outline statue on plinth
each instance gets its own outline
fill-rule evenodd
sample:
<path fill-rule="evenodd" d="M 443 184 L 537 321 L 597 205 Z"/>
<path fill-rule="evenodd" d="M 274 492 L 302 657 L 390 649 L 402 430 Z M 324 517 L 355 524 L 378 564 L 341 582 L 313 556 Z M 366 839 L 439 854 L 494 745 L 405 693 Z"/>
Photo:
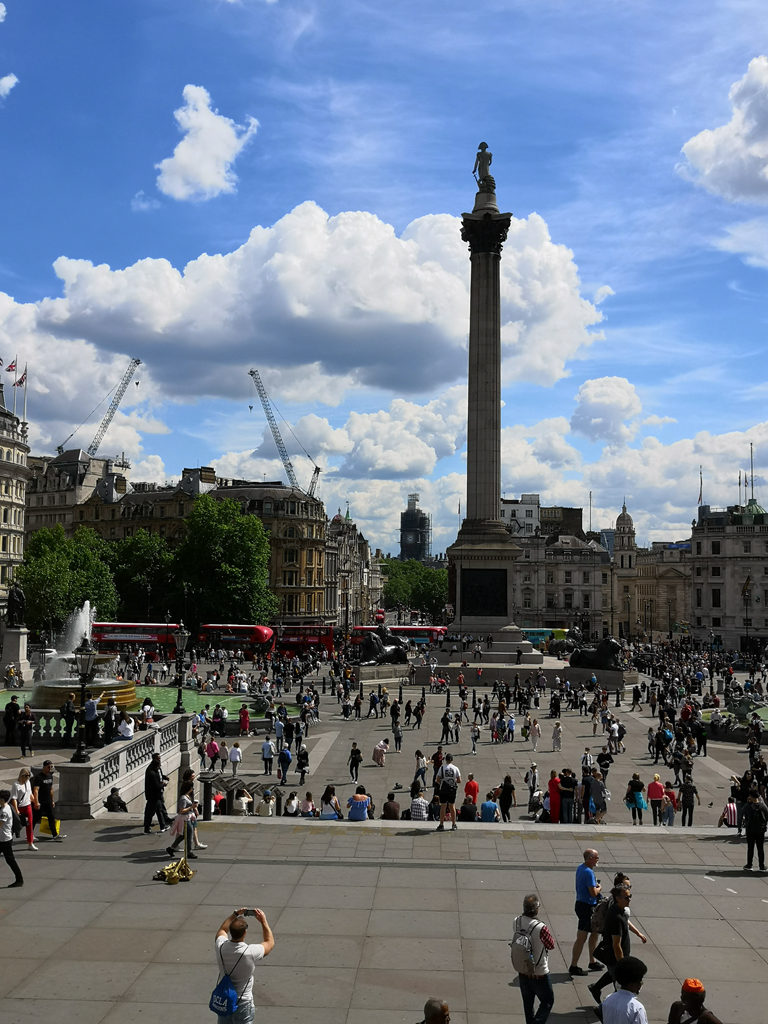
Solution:
<path fill-rule="evenodd" d="M 24 619 L 26 604 L 25 594 L 22 588 L 15 580 L 8 591 L 6 617 L 6 623 L 9 628 L 18 628 L 24 626 Z"/>
<path fill-rule="evenodd" d="M 473 175 L 478 185 L 478 191 L 485 192 L 495 193 L 495 180 L 490 174 L 490 166 L 492 162 L 492 154 L 488 149 L 487 143 L 481 142 L 479 145 L 473 170 Z"/>

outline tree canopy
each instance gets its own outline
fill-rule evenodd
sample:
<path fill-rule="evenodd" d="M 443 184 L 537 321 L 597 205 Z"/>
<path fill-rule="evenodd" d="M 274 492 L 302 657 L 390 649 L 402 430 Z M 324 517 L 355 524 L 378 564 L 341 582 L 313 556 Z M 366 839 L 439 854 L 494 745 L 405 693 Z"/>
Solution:
<path fill-rule="evenodd" d="M 15 577 L 24 590 L 26 598 L 26 622 L 31 629 L 51 632 L 61 628 L 69 614 L 89 599 L 101 617 L 108 619 L 113 618 L 118 605 L 118 595 L 110 568 L 111 552 L 108 543 L 91 529 L 79 528 L 71 538 L 67 538 L 61 524 L 51 528 L 44 528 L 36 532 L 27 543 L 24 563 L 17 569 Z"/>
<path fill-rule="evenodd" d="M 429 616 L 435 622 L 442 622 L 444 608 L 448 599 L 448 579 L 447 570 L 429 567 L 416 560 L 401 561 L 396 559 L 386 559 L 381 566 L 385 580 L 383 595 L 384 607 L 391 610 L 399 606 L 411 609 L 417 609 Z"/>
<path fill-rule="evenodd" d="M 61 525 L 36 531 L 26 545 L 25 559 L 15 574 L 26 595 L 26 623 L 32 630 L 52 633 L 62 627 L 69 614 L 89 599 L 100 620 L 161 621 L 169 611 L 175 622 L 182 618 L 195 629 L 201 622 L 268 622 L 276 615 L 277 603 L 269 588 L 269 539 L 258 517 L 243 514 L 238 504 L 231 500 L 218 501 L 204 494 L 197 498 L 187 522 L 184 540 L 174 552 L 164 538 L 141 529 L 125 540 L 107 541 L 90 528 L 81 527 L 68 539 Z"/>

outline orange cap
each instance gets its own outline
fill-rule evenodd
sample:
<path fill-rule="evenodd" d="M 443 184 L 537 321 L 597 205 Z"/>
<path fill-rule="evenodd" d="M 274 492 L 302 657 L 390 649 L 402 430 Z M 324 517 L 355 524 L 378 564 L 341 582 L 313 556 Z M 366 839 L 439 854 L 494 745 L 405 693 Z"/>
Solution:
<path fill-rule="evenodd" d="M 704 986 L 700 980 L 693 978 L 684 979 L 682 986 L 682 991 L 688 993 L 698 993 L 704 991 Z"/>

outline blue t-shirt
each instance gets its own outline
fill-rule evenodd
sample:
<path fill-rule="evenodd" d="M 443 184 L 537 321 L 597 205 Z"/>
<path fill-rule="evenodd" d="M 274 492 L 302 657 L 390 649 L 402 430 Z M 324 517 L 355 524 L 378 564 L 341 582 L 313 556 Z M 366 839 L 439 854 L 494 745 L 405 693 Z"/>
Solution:
<path fill-rule="evenodd" d="M 495 822 L 498 809 L 496 803 L 492 801 L 484 801 L 481 806 L 481 822 Z"/>
<path fill-rule="evenodd" d="M 596 904 L 597 898 L 589 893 L 589 887 L 596 887 L 596 877 L 593 870 L 586 863 L 582 863 L 576 870 L 575 884 L 576 892 L 576 900 L 582 902 L 592 905 Z"/>

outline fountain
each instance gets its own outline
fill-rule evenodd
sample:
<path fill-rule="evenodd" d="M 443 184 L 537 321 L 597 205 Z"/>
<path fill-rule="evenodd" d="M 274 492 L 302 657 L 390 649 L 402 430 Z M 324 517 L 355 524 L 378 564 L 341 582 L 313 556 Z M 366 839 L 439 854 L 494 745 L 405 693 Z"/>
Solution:
<path fill-rule="evenodd" d="M 86 600 L 82 608 L 72 611 L 65 624 L 59 653 L 48 660 L 46 667 L 46 678 L 35 685 L 30 699 L 34 708 L 58 708 L 64 704 L 69 694 L 76 691 L 80 684 L 73 652 L 85 636 L 90 637 L 93 618 L 90 602 Z M 115 679 L 114 674 L 117 658 L 111 654 L 98 654 L 95 660 L 96 672 L 91 687 L 96 694 L 104 692 L 105 698 L 114 697 L 120 710 L 137 710 L 139 702 L 133 681 Z M 102 703 L 100 710 L 106 705 Z"/>

